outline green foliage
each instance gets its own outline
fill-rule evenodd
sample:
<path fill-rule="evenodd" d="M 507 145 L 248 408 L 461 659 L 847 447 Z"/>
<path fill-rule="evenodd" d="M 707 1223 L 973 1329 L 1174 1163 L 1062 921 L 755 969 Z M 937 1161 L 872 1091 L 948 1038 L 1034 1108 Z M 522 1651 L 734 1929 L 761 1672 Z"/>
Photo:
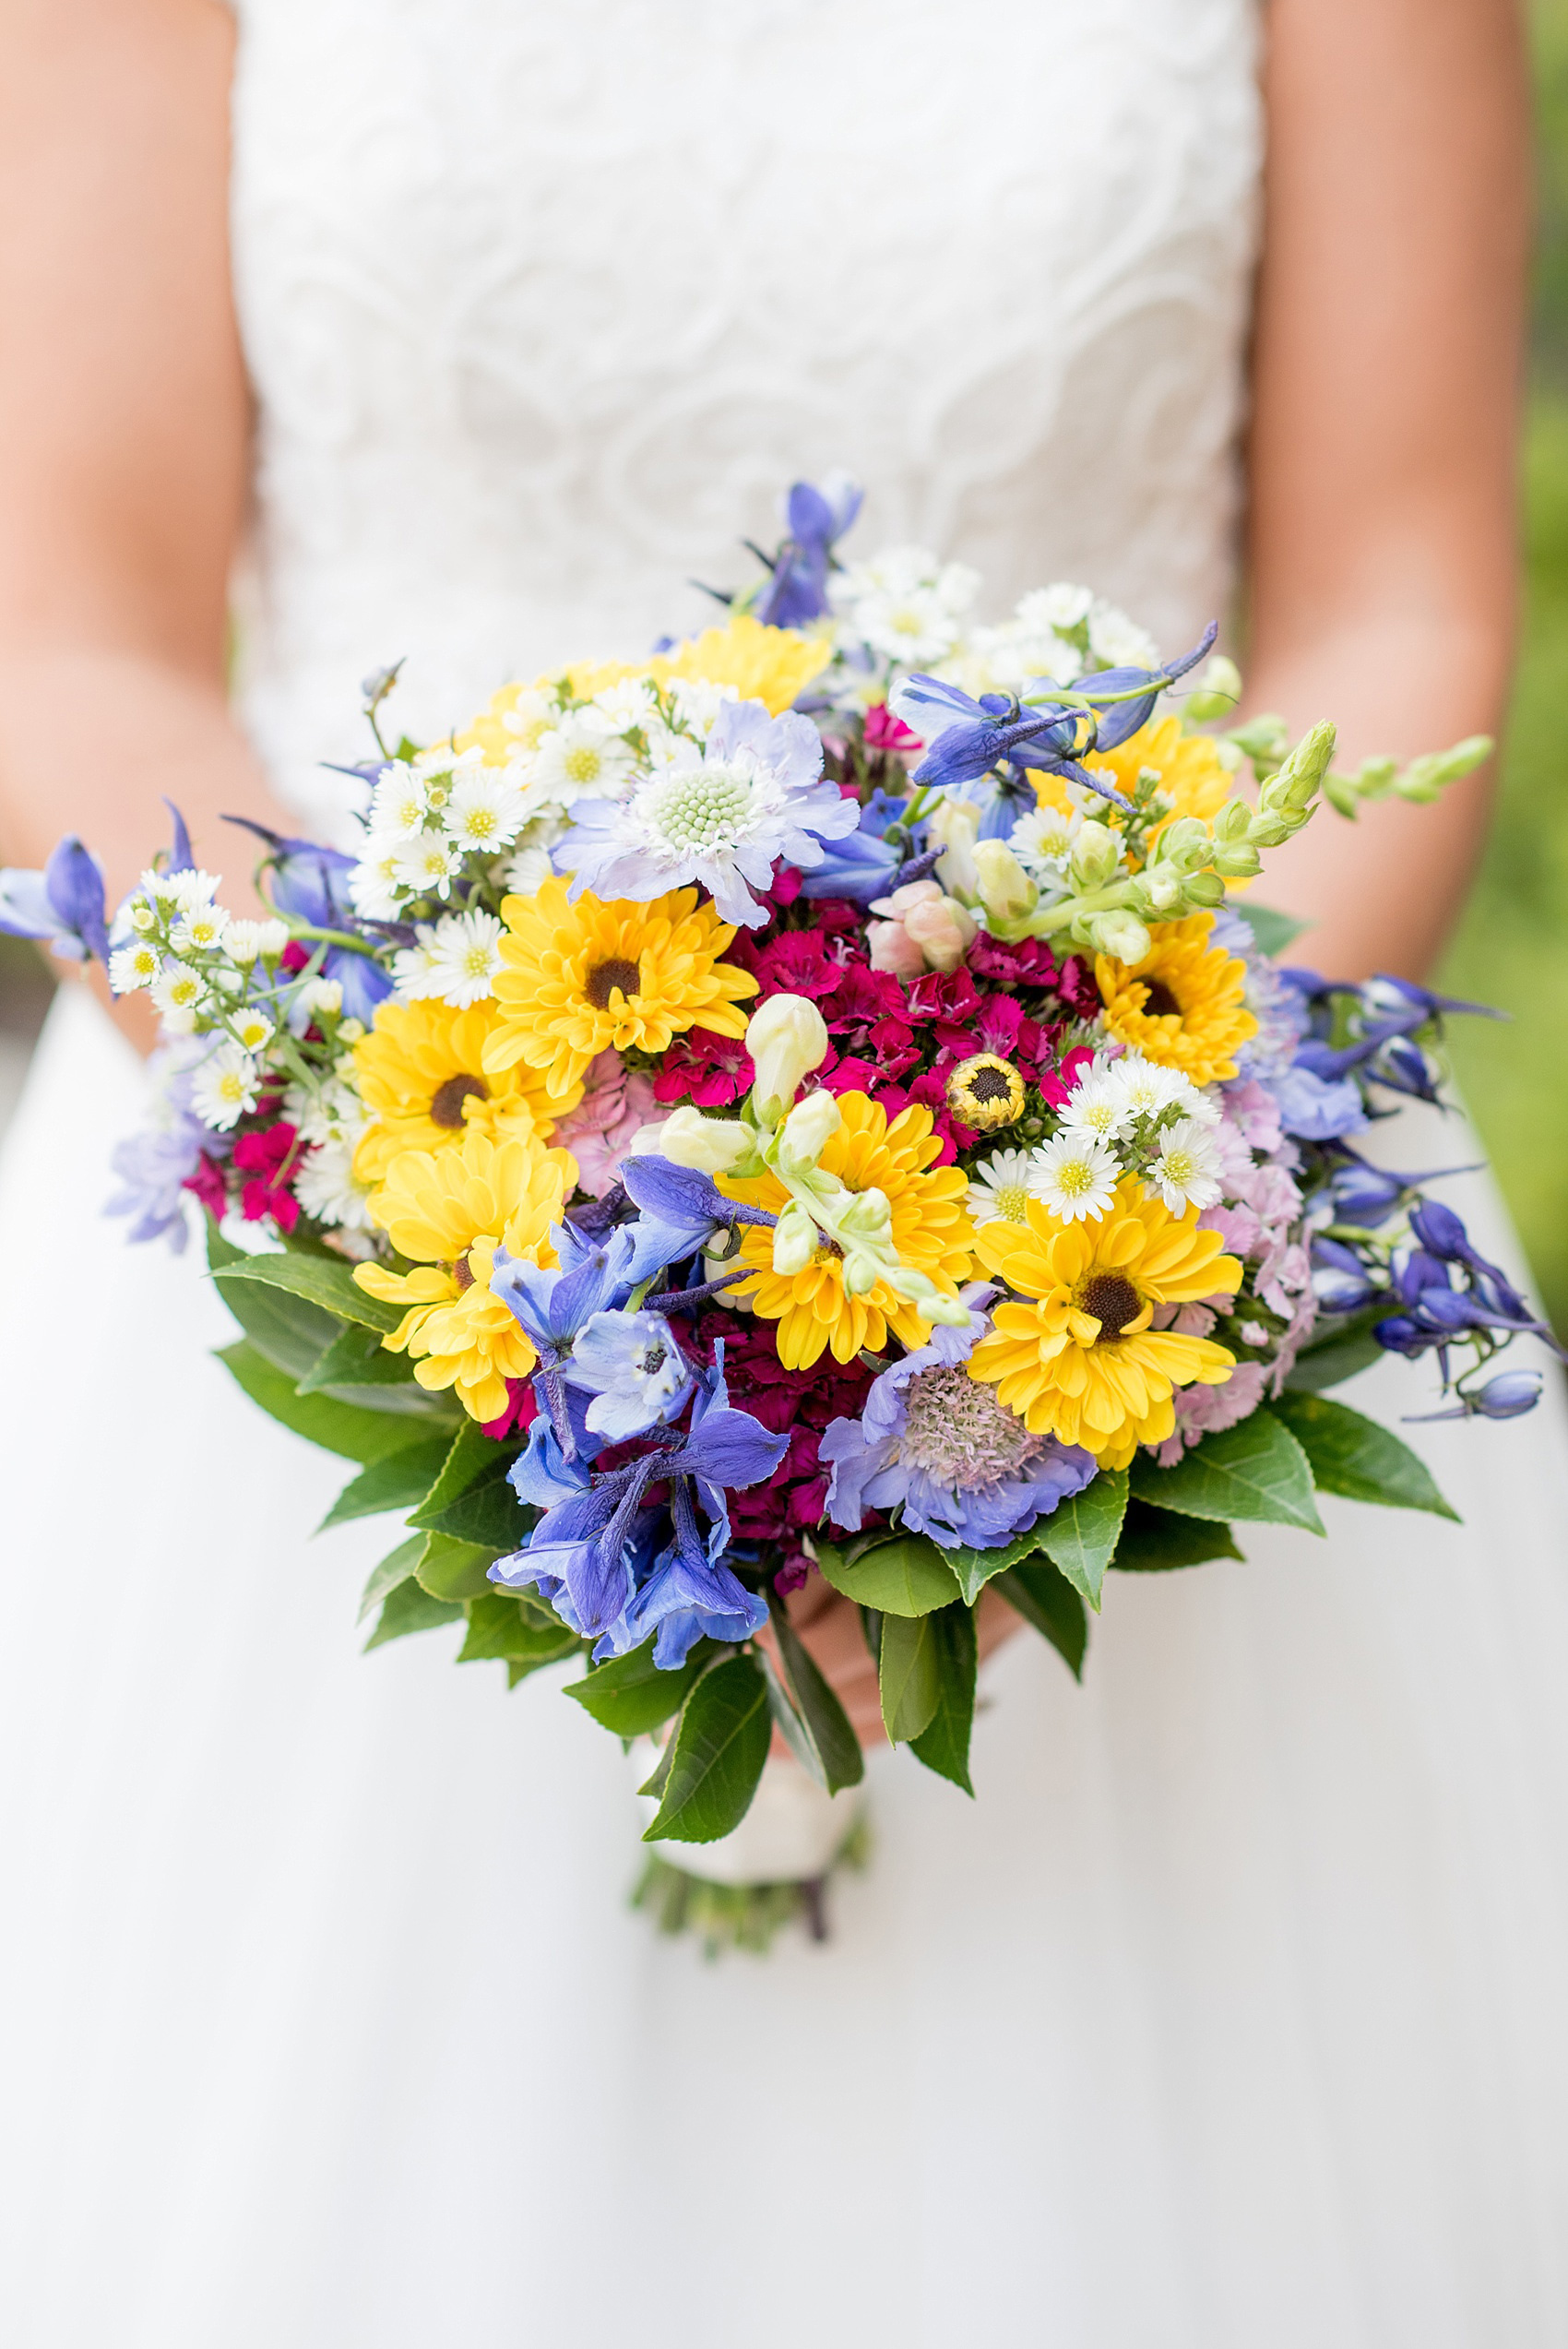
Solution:
<path fill-rule="evenodd" d="M 994 1587 L 1010 1605 L 1057 1649 L 1075 1678 L 1080 1680 L 1087 1641 L 1087 1611 L 1082 1598 L 1050 1562 L 1037 1556 L 1020 1561 L 996 1578 Z"/>
<path fill-rule="evenodd" d="M 1227 1523 L 1178 1514 L 1138 1499 L 1131 1499 L 1111 1567 L 1123 1571 L 1161 1571 L 1180 1568 L 1219 1558 L 1242 1559 Z"/>
<path fill-rule="evenodd" d="M 1301 1351 L 1284 1382 L 1290 1392 L 1315 1393 L 1339 1384 L 1384 1357 L 1384 1351 L 1371 1332 L 1377 1322 L 1387 1318 L 1391 1307 L 1381 1302 L 1356 1314 L 1327 1321 Z"/>
<path fill-rule="evenodd" d="M 227 1284 L 249 1282 L 273 1286 L 307 1301 L 342 1320 L 358 1323 L 384 1332 L 395 1330 L 403 1317 L 401 1308 L 372 1297 L 354 1282 L 350 1267 L 339 1258 L 287 1248 L 281 1252 L 238 1258 L 224 1267 L 221 1277 Z"/>
<path fill-rule="evenodd" d="M 953 1570 L 937 1546 L 922 1536 L 904 1535 L 862 1551 L 851 1563 L 838 1547 L 820 1541 L 816 1546 L 817 1563 L 826 1581 L 862 1606 L 892 1616 L 917 1617 L 956 1600 L 960 1594 Z"/>
<path fill-rule="evenodd" d="M 271 1365 L 295 1381 L 304 1377 L 329 1346 L 341 1325 L 330 1315 L 297 1296 L 220 1271 L 215 1284 L 251 1343 Z"/>
<path fill-rule="evenodd" d="M 1317 1394 L 1287 1394 L 1272 1407 L 1306 1452 L 1317 1488 L 1363 1502 L 1423 1510 L 1458 1521 L 1457 1513 L 1444 1500 L 1424 1462 L 1390 1430 L 1337 1402 Z"/>
<path fill-rule="evenodd" d="M 1262 1408 L 1234 1427 L 1206 1437 L 1172 1469 L 1160 1469 L 1141 1450 L 1134 1464 L 1132 1482 L 1134 1494 L 1156 1506 L 1185 1515 L 1229 1521 L 1236 1519 L 1280 1522 L 1324 1533 L 1313 1496 L 1313 1480 L 1306 1456 L 1298 1441 L 1268 1408 Z"/>
<path fill-rule="evenodd" d="M 919 1735 L 931 1723 L 936 1711 L 942 1687 L 936 1613 L 927 1613 L 913 1616 L 898 1613 L 883 1614 L 879 1649 L 879 1686 L 883 1722 L 891 1743 L 906 1742 Z"/>
<path fill-rule="evenodd" d="M 1105 1569 L 1115 1549 L 1125 1509 L 1128 1492 L 1127 1471 L 1101 1471 L 1083 1492 L 1063 1502 L 1038 1527 L 1039 1545 L 1077 1592 L 1098 1611 Z"/>
<path fill-rule="evenodd" d="M 749 1807 L 767 1754 L 772 1726 L 766 1687 L 760 1666 L 751 1655 L 736 1654 L 701 1675 L 683 1706 L 670 1744 L 659 1809 L 643 1840 L 711 1842 L 732 1831 Z"/>
<path fill-rule="evenodd" d="M 476 1423 L 465 1415 L 449 1445 L 437 1479 L 424 1497 L 416 1521 L 431 1522 L 493 1465 L 497 1449 Z"/>
<path fill-rule="evenodd" d="M 569 1684 L 564 1692 L 576 1700 L 600 1725 L 627 1739 L 652 1732 L 677 1712 L 716 1651 L 712 1642 L 699 1640 L 681 1670 L 660 1670 L 653 1662 L 651 1640 L 631 1653 L 594 1667 L 583 1681 Z"/>
<path fill-rule="evenodd" d="M 410 1518 L 411 1523 L 459 1540 L 486 1546 L 496 1556 L 517 1550 L 538 1513 L 525 1508 L 505 1479 L 514 1453 L 503 1453 L 486 1474 L 437 1510 L 427 1500 Z"/>
<path fill-rule="evenodd" d="M 924 1765 L 973 1795 L 968 1771 L 968 1756 L 976 1692 L 977 1650 L 973 1612 L 968 1605 L 945 1608 L 925 1619 L 935 1643 L 938 1681 L 937 1704 L 927 1726 L 909 1739 L 910 1749 Z"/>
<path fill-rule="evenodd" d="M 457 1661 L 505 1660 L 532 1670 L 582 1651 L 583 1641 L 567 1627 L 560 1625 L 546 1628 L 529 1617 L 511 1595 L 493 1590 L 467 1603 L 468 1629 Z"/>
<path fill-rule="evenodd" d="M 361 1622 L 384 1601 L 388 1593 L 411 1579 L 425 1544 L 425 1535 L 415 1534 L 403 1542 L 374 1568 L 363 1592 L 357 1619 Z"/>
<path fill-rule="evenodd" d="M 1260 951 L 1271 957 L 1280 956 L 1309 925 L 1279 912 L 1241 897 L 1236 900 L 1233 909 L 1250 925 Z"/>
<path fill-rule="evenodd" d="M 1023 1560 L 1039 1553 L 1042 1529 L 1038 1524 L 1001 1547 L 986 1550 L 961 1545 L 942 1550 L 942 1556 L 957 1580 L 964 1602 L 972 1605 L 986 1584 Z"/>
<path fill-rule="evenodd" d="M 488 1580 L 488 1569 L 495 1556 L 493 1549 L 467 1543 L 435 1532 L 424 1535 L 424 1544 L 413 1572 L 422 1588 L 435 1598 L 448 1602 L 462 1602 L 485 1594 L 493 1587 Z"/>
<path fill-rule="evenodd" d="M 410 1428 L 408 1448 L 390 1454 L 368 1466 L 344 1488 L 323 1520 L 321 1530 L 360 1518 L 386 1511 L 409 1509 L 422 1499 L 441 1467 L 448 1447 L 442 1439 L 422 1437 Z"/>
<path fill-rule="evenodd" d="M 321 1395 L 298 1396 L 293 1380 L 268 1361 L 246 1339 L 217 1351 L 217 1356 L 253 1401 L 284 1425 L 324 1449 L 367 1464 L 408 1446 L 411 1423 L 400 1415 L 364 1410 Z"/>
<path fill-rule="evenodd" d="M 831 1795 L 863 1778 L 864 1765 L 861 1748 L 840 1702 L 780 1606 L 774 1608 L 773 1623 L 783 1668 L 777 1671 L 768 1653 L 761 1651 L 774 1720 L 802 1763 Z"/>
<path fill-rule="evenodd" d="M 463 1413 L 451 1393 L 428 1389 L 416 1381 L 413 1365 L 406 1355 L 386 1352 L 379 1333 L 357 1325 L 337 1326 L 339 1332 L 299 1381 L 301 1393 L 325 1392 L 339 1400 L 383 1411 L 395 1412 L 455 1427 Z"/>
<path fill-rule="evenodd" d="M 412 1578 L 401 1580 L 386 1595 L 376 1628 L 366 1644 L 366 1652 L 397 1639 L 461 1618 L 462 1607 L 431 1595 Z"/>

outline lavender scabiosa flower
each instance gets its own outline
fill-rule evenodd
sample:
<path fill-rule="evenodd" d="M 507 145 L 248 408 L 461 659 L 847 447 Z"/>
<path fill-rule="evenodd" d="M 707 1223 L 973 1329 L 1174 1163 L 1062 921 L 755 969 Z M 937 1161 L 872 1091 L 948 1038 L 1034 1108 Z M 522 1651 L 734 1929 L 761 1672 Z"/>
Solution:
<path fill-rule="evenodd" d="M 996 1293 L 981 1284 L 964 1293 L 971 1313 L 967 1328 L 937 1327 L 930 1341 L 880 1375 L 871 1388 L 861 1420 L 835 1419 L 821 1440 L 820 1459 L 832 1463 L 826 1507 L 831 1521 L 848 1531 L 859 1530 L 865 1509 L 901 1510 L 903 1525 L 945 1546 L 999 1547 L 1088 1485 L 1098 1466 L 1090 1452 L 1031 1432 L 997 1401 L 994 1389 L 969 1377 L 967 1359 L 989 1325 L 983 1307 Z"/>
<path fill-rule="evenodd" d="M 153 1124 L 117 1144 L 110 1162 L 123 1186 L 105 1203 L 104 1214 L 134 1218 L 127 1235 L 132 1242 L 148 1242 L 162 1236 L 175 1254 L 183 1253 L 190 1233 L 184 1191 L 204 1158 L 222 1158 L 232 1147 L 231 1137 L 210 1130 L 192 1108 L 193 1067 L 207 1050 L 206 1043 L 160 1048 L 148 1065 L 159 1086 Z"/>

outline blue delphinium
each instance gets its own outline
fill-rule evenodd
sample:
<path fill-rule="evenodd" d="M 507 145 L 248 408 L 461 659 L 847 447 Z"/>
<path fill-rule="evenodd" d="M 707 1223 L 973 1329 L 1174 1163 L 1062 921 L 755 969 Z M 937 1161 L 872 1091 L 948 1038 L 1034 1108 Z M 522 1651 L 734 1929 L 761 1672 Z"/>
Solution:
<path fill-rule="evenodd" d="M 643 1310 L 595 1313 L 578 1330 L 564 1373 L 566 1381 L 590 1395 L 585 1416 L 588 1431 L 612 1443 L 641 1436 L 657 1425 L 677 1419 L 693 1392 L 696 1377 L 663 1314 Z"/>
<path fill-rule="evenodd" d="M 80 840 L 72 834 L 60 841 L 42 873 L 15 867 L 0 870 L 0 932 L 45 943 L 59 959 L 80 961 L 94 958 L 107 965 L 109 949 L 105 920 L 105 891 L 101 866 Z"/>
<path fill-rule="evenodd" d="M 755 616 L 766 626 L 793 628 L 806 627 L 828 610 L 826 583 L 837 541 L 847 533 L 860 512 L 863 494 L 860 486 L 842 475 L 830 475 L 819 486 L 801 480 L 790 486 L 786 504 L 787 535 L 769 562 L 770 578 L 755 604 Z"/>
<path fill-rule="evenodd" d="M 865 1509 L 901 1510 L 903 1525 L 944 1546 L 1000 1547 L 1088 1485 L 1098 1469 L 1092 1453 L 1030 1433 L 1023 1422 L 998 1402 L 993 1389 L 970 1378 L 964 1365 L 988 1324 L 983 1308 L 996 1292 L 981 1285 L 964 1292 L 972 1312 L 967 1328 L 935 1328 L 930 1341 L 878 1376 L 868 1393 L 861 1419 L 832 1421 L 821 1441 L 820 1459 L 832 1464 L 826 1507 L 831 1521 L 847 1531 L 859 1531 Z"/>

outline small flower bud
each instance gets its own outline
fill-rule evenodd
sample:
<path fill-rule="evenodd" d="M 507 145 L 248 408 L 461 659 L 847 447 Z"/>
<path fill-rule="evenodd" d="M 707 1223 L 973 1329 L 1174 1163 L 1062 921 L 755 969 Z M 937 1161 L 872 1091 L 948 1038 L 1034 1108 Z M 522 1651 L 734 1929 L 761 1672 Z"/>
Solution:
<path fill-rule="evenodd" d="M 641 1149 L 669 1159 L 673 1164 L 690 1167 L 710 1174 L 738 1172 L 754 1159 L 754 1139 L 749 1127 L 738 1120 L 709 1119 L 688 1104 L 672 1112 L 659 1129 L 647 1128 L 636 1138 Z"/>
<path fill-rule="evenodd" d="M 1142 922 L 1128 912 L 1113 912 L 1094 916 L 1088 921 L 1089 942 L 1096 950 L 1128 964 L 1138 962 L 1149 952 L 1151 944 L 1147 929 Z"/>
<path fill-rule="evenodd" d="M 1187 698 L 1183 715 L 1189 726 L 1196 726 L 1227 717 L 1239 702 L 1242 693 L 1242 681 L 1236 664 L 1225 656 L 1217 654 L 1210 659 L 1196 686 Z"/>
<path fill-rule="evenodd" d="M 1104 886 L 1115 876 L 1121 867 L 1122 847 L 1118 837 L 1108 826 L 1090 818 L 1083 824 L 1073 846 L 1071 870 L 1075 884 L 1085 889 Z"/>
<path fill-rule="evenodd" d="M 812 1260 L 819 1243 L 820 1234 L 811 1217 L 798 1202 L 791 1201 L 781 1212 L 773 1234 L 772 1264 L 775 1273 L 787 1277 L 802 1271 Z"/>
<path fill-rule="evenodd" d="M 785 1119 L 778 1143 L 778 1161 L 779 1171 L 798 1177 L 814 1169 L 827 1140 L 838 1128 L 843 1119 L 837 1098 L 821 1088 L 795 1105 Z"/>
<path fill-rule="evenodd" d="M 973 856 L 980 821 L 980 810 L 970 803 L 948 795 L 934 808 L 927 821 L 928 840 L 942 844 L 945 852 L 935 865 L 936 876 L 946 892 L 971 900 L 979 895 L 979 877 Z"/>
<path fill-rule="evenodd" d="M 752 1099 L 760 1124 L 771 1130 L 791 1103 L 805 1076 L 822 1064 L 829 1048 L 828 1031 L 820 1012 L 807 997 L 783 992 L 769 998 L 750 1019 L 745 1042 L 756 1073 Z"/>
<path fill-rule="evenodd" d="M 1026 918 L 1038 906 L 1039 891 L 1005 841 L 998 839 L 978 840 L 972 854 L 978 876 L 980 900 L 988 915 L 998 921 L 1012 922 Z"/>
<path fill-rule="evenodd" d="M 1251 878 L 1261 869 L 1261 858 L 1256 848 L 1246 842 L 1217 848 L 1213 861 L 1215 870 L 1228 878 Z"/>
<path fill-rule="evenodd" d="M 1223 904 L 1226 893 L 1224 882 L 1218 873 L 1211 871 L 1190 874 L 1184 881 L 1184 894 L 1189 904 L 1206 909 L 1215 909 Z"/>
<path fill-rule="evenodd" d="M 855 1195 L 837 1220 L 837 1228 L 860 1240 L 880 1246 L 891 1245 L 892 1222 L 890 1202 L 882 1189 L 873 1186 Z"/>

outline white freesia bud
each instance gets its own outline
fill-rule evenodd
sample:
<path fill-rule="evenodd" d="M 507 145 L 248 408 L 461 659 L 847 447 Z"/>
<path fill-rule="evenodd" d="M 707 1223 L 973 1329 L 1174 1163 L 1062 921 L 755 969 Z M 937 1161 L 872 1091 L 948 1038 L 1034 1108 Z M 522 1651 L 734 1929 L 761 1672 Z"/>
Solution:
<path fill-rule="evenodd" d="M 1078 888 L 1087 889 L 1104 886 L 1115 876 L 1121 866 L 1122 850 L 1119 837 L 1107 826 L 1093 818 L 1084 822 L 1073 845 L 1071 865 L 1072 877 Z"/>
<path fill-rule="evenodd" d="M 1134 915 L 1125 912 L 1113 912 L 1094 916 L 1087 924 L 1090 943 L 1096 950 L 1130 964 L 1139 961 L 1150 949 L 1151 941 L 1146 927 Z"/>
<path fill-rule="evenodd" d="M 842 1121 L 837 1099 L 825 1090 L 817 1090 L 790 1111 L 778 1140 L 778 1160 L 779 1172 L 799 1177 L 814 1170 L 828 1139 L 837 1130 Z"/>
<path fill-rule="evenodd" d="M 791 1201 L 781 1212 L 773 1234 L 772 1265 L 775 1273 L 787 1277 L 802 1271 L 811 1262 L 819 1243 L 819 1233 L 809 1214 L 798 1202 Z"/>
<path fill-rule="evenodd" d="M 927 820 L 928 841 L 942 844 L 944 851 L 934 870 L 945 892 L 972 901 L 979 894 L 979 875 L 972 856 L 980 821 L 980 812 L 972 803 L 948 795 L 942 800 Z"/>
<path fill-rule="evenodd" d="M 744 1040 L 756 1074 L 752 1098 L 758 1120 L 766 1128 L 774 1127 L 792 1102 L 805 1076 L 821 1065 L 830 1048 L 827 1029 L 820 1012 L 807 997 L 783 992 L 771 997 L 751 1017 Z"/>
<path fill-rule="evenodd" d="M 655 1135 L 648 1133 L 647 1146 L 674 1163 L 712 1174 L 738 1172 L 754 1159 L 754 1139 L 749 1128 L 740 1121 L 709 1119 L 689 1105 L 674 1110 Z M 644 1143 L 645 1136 L 637 1136 L 639 1147 Z"/>
<path fill-rule="evenodd" d="M 980 900 L 988 915 L 994 919 L 1010 922 L 1028 917 L 1039 902 L 1039 890 L 1004 840 L 989 839 L 977 841 L 972 856 L 977 870 Z"/>

